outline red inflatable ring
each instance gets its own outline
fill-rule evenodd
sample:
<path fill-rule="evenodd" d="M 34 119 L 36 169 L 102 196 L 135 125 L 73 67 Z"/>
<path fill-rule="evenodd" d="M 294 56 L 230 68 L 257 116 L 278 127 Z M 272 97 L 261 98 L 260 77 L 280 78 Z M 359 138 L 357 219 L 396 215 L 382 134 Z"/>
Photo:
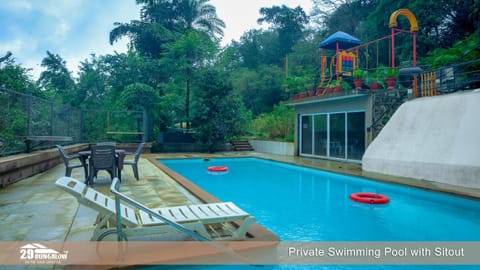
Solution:
<path fill-rule="evenodd" d="M 208 171 L 213 172 L 225 172 L 229 169 L 227 167 L 223 166 L 211 166 L 207 168 Z"/>
<path fill-rule="evenodd" d="M 349 196 L 351 200 L 358 202 L 370 204 L 385 204 L 389 202 L 389 198 L 387 196 L 380 194 L 371 193 L 367 192 L 360 192 L 358 193 L 353 193 Z"/>

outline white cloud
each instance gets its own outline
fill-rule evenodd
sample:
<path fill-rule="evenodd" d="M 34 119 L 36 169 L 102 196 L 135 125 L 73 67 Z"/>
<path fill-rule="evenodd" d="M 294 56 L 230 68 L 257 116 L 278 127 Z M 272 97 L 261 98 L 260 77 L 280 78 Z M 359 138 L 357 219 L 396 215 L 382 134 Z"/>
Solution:
<path fill-rule="evenodd" d="M 0 8 L 1 9 L 3 9 L 13 11 L 29 11 L 32 9 L 32 5 L 31 2 L 22 0 L 4 0 L 3 2 L 2 0 L 2 5 Z"/>
<path fill-rule="evenodd" d="M 25 44 L 23 40 L 18 38 L 7 42 L 0 43 L 0 52 L 4 52 L 8 51 L 13 52 L 18 52 L 23 50 L 25 46 Z"/>
<path fill-rule="evenodd" d="M 42 1 L 33 1 L 35 4 L 35 9 L 39 10 L 42 13 L 46 16 L 51 17 L 58 19 L 72 20 L 76 20 L 85 11 L 84 7 L 88 7 L 90 3 L 96 1 L 74 0 L 63 1 L 53 0 L 44 0 Z"/>
<path fill-rule="evenodd" d="M 246 30 L 264 28 L 268 25 L 260 25 L 256 22 L 260 17 L 259 9 L 263 7 L 268 7 L 285 5 L 291 8 L 301 6 L 308 15 L 312 7 L 312 0 L 264 0 L 260 1 L 256 0 L 228 1 L 224 0 L 210 0 L 210 3 L 216 7 L 218 17 L 226 23 L 226 28 L 224 31 L 224 37 L 221 44 L 225 45 L 231 42 L 231 40 L 239 40 Z"/>
<path fill-rule="evenodd" d="M 53 34 L 51 37 L 52 40 L 56 40 L 56 41 L 60 40 L 64 40 L 68 35 L 71 28 L 70 24 L 63 20 L 60 20 L 56 25 L 56 27 L 54 31 L 53 30 Z"/>

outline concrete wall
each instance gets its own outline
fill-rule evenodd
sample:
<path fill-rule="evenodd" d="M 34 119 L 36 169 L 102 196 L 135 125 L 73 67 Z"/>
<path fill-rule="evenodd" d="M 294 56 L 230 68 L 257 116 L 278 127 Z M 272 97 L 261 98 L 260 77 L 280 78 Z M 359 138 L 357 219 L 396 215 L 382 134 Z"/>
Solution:
<path fill-rule="evenodd" d="M 266 153 L 273 154 L 286 155 L 293 156 L 294 154 L 294 144 L 291 142 L 280 142 L 274 141 L 254 140 L 250 140 L 249 142 L 250 144 L 256 152 Z"/>
<path fill-rule="evenodd" d="M 433 181 L 466 187 L 480 188 L 480 90 L 427 98 L 421 98 L 404 103 L 395 113 L 379 135 L 367 149 L 363 157 L 363 170 L 373 172 Z"/>

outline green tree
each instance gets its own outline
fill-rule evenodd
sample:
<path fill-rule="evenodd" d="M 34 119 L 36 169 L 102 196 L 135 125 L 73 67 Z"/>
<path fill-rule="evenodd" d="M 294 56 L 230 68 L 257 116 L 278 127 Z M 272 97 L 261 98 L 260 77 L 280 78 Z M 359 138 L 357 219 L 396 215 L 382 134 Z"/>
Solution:
<path fill-rule="evenodd" d="M 147 123 L 149 128 L 148 134 L 153 135 L 153 125 L 158 116 L 158 107 L 160 100 L 160 98 L 157 91 L 148 85 L 140 83 L 134 83 L 127 86 L 120 96 L 119 100 L 119 104 L 121 108 L 125 108 L 126 110 L 143 111 L 147 113 L 149 122 Z M 147 139 L 153 139 L 153 136 Z"/>
<path fill-rule="evenodd" d="M 66 66 L 66 61 L 57 54 L 54 54 L 48 51 L 47 50 L 47 55 L 42 61 L 41 66 L 47 69 L 41 73 L 38 82 L 40 88 L 44 90 L 51 98 L 59 103 L 65 103 L 73 106 L 77 104 L 76 95 L 75 82 L 72 77 L 70 72 Z"/>
<path fill-rule="evenodd" d="M 25 96 L 17 95 L 12 93 L 4 92 L 4 89 L 11 90 L 35 96 L 42 97 L 43 93 L 38 90 L 30 78 L 29 69 L 23 67 L 19 64 L 15 63 L 11 53 L 8 53 L 4 56 L 0 57 L 0 105 L 0 140 L 3 144 L 1 149 L 1 153 L 15 152 L 24 148 L 24 137 L 27 133 L 27 117 L 26 104 L 27 100 Z"/>
<path fill-rule="evenodd" d="M 126 36 L 130 39 L 130 46 L 141 54 L 158 59 L 163 51 L 163 45 L 172 40 L 172 32 L 159 23 L 153 22 L 146 22 L 135 20 L 133 20 L 128 23 L 124 23 L 114 22 L 114 29 L 111 30 L 109 38 L 110 44 L 112 44 Z"/>
<path fill-rule="evenodd" d="M 15 62 L 10 51 L 5 56 L 0 57 L 0 87 L 18 92 L 30 94 L 41 97 L 43 94 L 35 88 L 34 82 L 31 80 L 30 69 L 25 68 Z"/>
<path fill-rule="evenodd" d="M 197 30 L 206 33 L 212 38 L 217 41 L 223 36 L 223 30 L 225 23 L 220 19 L 217 16 L 215 7 L 209 4 L 209 0 L 180 0 L 176 1 L 162 0 L 155 1 L 147 0 L 137 0 L 137 4 L 141 5 L 141 20 L 133 20 L 128 23 L 114 23 L 115 28 L 110 33 L 110 43 L 112 44 L 124 36 L 130 37 L 132 47 L 143 54 L 158 58 L 162 53 L 165 44 L 171 41 L 175 38 L 174 33 L 183 33 L 187 34 L 193 30 Z"/>
<path fill-rule="evenodd" d="M 278 33 L 275 31 L 264 31 L 262 30 L 254 29 L 244 33 L 241 37 L 239 43 L 234 42 L 232 45 L 237 50 L 242 62 L 242 66 L 248 68 L 255 69 L 262 65 L 283 65 L 283 61 L 285 56 L 280 50 L 280 45 L 278 41 Z"/>
<path fill-rule="evenodd" d="M 240 98 L 233 94 L 232 85 L 229 83 L 227 74 L 211 68 L 207 68 L 202 71 L 197 84 L 198 89 L 196 96 L 194 108 L 194 115 L 192 123 L 198 138 L 201 142 L 207 145 L 210 152 L 216 151 L 220 145 L 228 140 L 233 136 L 241 132 L 244 128 L 246 123 L 244 110 Z"/>
<path fill-rule="evenodd" d="M 263 16 L 256 21 L 259 23 L 267 22 L 273 24 L 273 26 L 278 32 L 278 39 L 280 51 L 283 55 L 290 53 L 293 47 L 303 36 L 303 31 L 308 23 L 309 22 L 308 17 L 300 6 L 292 9 L 284 5 L 280 6 L 274 6 L 270 8 L 261 8 L 259 13 Z"/>
<path fill-rule="evenodd" d="M 472 35 L 463 40 L 459 41 L 449 48 L 438 48 L 434 50 L 429 52 L 427 57 L 424 58 L 424 64 L 428 64 L 432 66 L 433 69 L 435 69 L 449 65 L 449 64 L 458 63 L 469 61 L 474 61 L 480 59 L 480 50 L 479 45 L 480 39 L 477 34 L 472 34 Z M 478 64 L 474 64 L 471 66 L 479 66 Z"/>
<path fill-rule="evenodd" d="M 257 70 L 249 69 L 243 69 L 235 73 L 232 79 L 234 88 L 235 90 L 242 98 L 246 108 L 252 111 L 254 117 L 262 113 L 271 111 L 274 105 L 285 99 L 286 95 L 284 88 L 284 82 L 285 78 L 283 69 L 276 66 L 269 65 L 271 66 L 262 65 Z"/>
<path fill-rule="evenodd" d="M 110 102 L 111 99 L 104 97 L 111 96 L 108 83 L 109 74 L 105 65 L 104 57 L 97 57 L 92 54 L 90 60 L 86 59 L 80 63 L 79 72 L 79 76 L 76 89 L 77 99 L 79 102 L 75 106 L 86 108 L 94 109 L 111 107 Z"/>
<path fill-rule="evenodd" d="M 136 82 L 146 84 L 157 89 L 159 84 L 167 80 L 170 76 L 161 63 L 161 60 L 143 55 L 135 50 L 130 50 L 126 53 L 105 56 L 102 60 L 104 68 L 104 72 L 109 75 L 108 78 L 108 84 L 111 88 L 111 95 L 117 96 L 121 94 L 125 87 Z"/>
<path fill-rule="evenodd" d="M 181 74 L 180 76 L 184 78 L 185 84 L 185 119 L 188 123 L 190 119 L 190 102 L 191 90 L 194 73 L 203 67 L 206 62 L 207 64 L 209 59 L 213 59 L 214 54 L 217 50 L 216 44 L 211 41 L 204 33 L 193 30 L 180 36 L 176 41 L 167 45 L 162 63 L 166 66 L 168 66 Z"/>

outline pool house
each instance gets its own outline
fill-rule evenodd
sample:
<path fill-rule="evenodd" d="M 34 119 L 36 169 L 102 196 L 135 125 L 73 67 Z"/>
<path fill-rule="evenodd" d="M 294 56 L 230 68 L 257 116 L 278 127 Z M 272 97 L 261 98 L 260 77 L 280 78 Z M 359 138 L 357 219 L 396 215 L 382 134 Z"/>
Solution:
<path fill-rule="evenodd" d="M 407 98 L 407 90 L 366 90 L 318 96 L 314 95 L 306 98 L 290 100 L 286 104 L 295 108 L 295 133 L 294 154 L 300 156 L 324 158 L 343 161 L 360 162 L 367 147 L 378 134 L 387 120 Z"/>

